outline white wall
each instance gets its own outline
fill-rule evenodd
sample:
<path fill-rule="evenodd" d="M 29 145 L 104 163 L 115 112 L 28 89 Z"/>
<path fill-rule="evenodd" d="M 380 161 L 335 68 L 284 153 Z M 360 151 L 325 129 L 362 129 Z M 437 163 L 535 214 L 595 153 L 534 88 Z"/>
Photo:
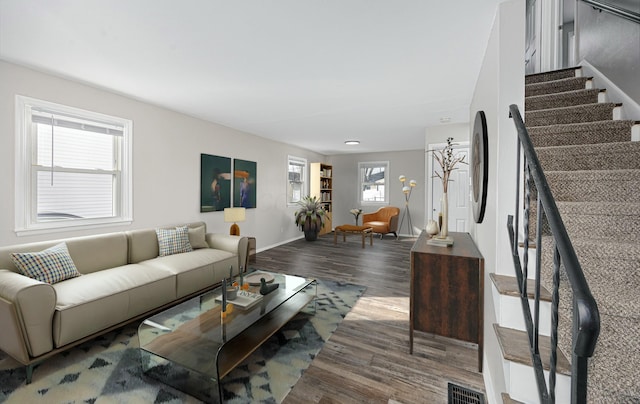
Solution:
<path fill-rule="evenodd" d="M 385 205 L 371 205 L 363 206 L 359 205 L 358 182 L 358 162 L 389 161 L 389 171 L 387 176 L 389 187 L 389 193 L 390 205 L 401 208 L 401 217 L 405 204 L 405 197 L 402 191 L 402 185 L 398 179 L 400 175 L 405 175 L 407 180 L 416 179 L 417 185 L 411 193 L 409 207 L 414 231 L 416 235 L 425 227 L 424 194 L 424 189 L 426 185 L 424 171 L 425 155 L 424 150 L 371 153 L 340 155 L 331 156 L 330 162 L 333 166 L 334 203 L 333 208 L 333 226 L 354 223 L 354 217 L 348 211 L 354 208 L 362 208 L 365 213 L 372 212 Z M 403 234 L 408 234 L 407 218 L 398 233 Z"/>
<path fill-rule="evenodd" d="M 204 153 L 248 160 L 257 162 L 258 177 L 257 192 L 257 208 L 247 210 L 247 220 L 240 225 L 242 235 L 255 235 L 259 249 L 303 236 L 293 223 L 294 208 L 287 208 L 285 199 L 287 160 L 287 154 L 307 158 L 309 162 L 324 161 L 325 157 L 319 154 L 208 122 L 99 89 L 4 62 L 0 62 L 0 187 L 2 193 L 0 215 L 0 246 L 27 242 L 141 228 L 199 220 L 206 221 L 209 231 L 228 232 L 229 224 L 223 222 L 223 212 L 199 213 L 200 154 Z M 118 226 L 91 230 L 62 232 L 18 237 L 14 232 L 15 120 L 14 106 L 16 93 L 22 95 L 133 120 L 133 160 L 134 222 L 129 226 Z"/>
<path fill-rule="evenodd" d="M 579 61 L 585 60 L 597 69 L 636 102 L 640 104 L 640 25 L 625 19 L 606 12 L 600 12 L 587 4 L 578 1 L 576 21 L 578 57 Z M 632 12 L 640 13 L 640 3 L 636 1 L 635 8 L 628 1 L 625 6 Z"/>
<path fill-rule="evenodd" d="M 508 110 L 509 104 L 517 104 L 522 112 L 524 101 L 524 42 L 525 10 L 524 1 L 510 0 L 499 5 L 470 108 L 470 119 L 472 123 L 478 109 L 486 113 L 489 145 L 489 172 L 487 205 L 483 224 L 473 224 L 471 233 L 485 259 L 484 300 L 484 360 L 483 373 L 489 402 L 501 402 L 500 393 L 506 392 L 505 379 L 501 360 L 502 356 L 492 325 L 498 322 L 499 300 L 493 301 L 492 284 L 488 274 L 498 272 L 513 274 L 513 262 L 511 257 L 506 224 L 508 215 L 513 213 L 515 208 L 516 154 L 516 132 Z"/>

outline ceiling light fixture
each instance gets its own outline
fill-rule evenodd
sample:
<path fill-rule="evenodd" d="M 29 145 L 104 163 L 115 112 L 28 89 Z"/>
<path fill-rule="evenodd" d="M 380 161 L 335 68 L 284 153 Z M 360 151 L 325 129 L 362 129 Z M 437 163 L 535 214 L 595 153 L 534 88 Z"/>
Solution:
<path fill-rule="evenodd" d="M 356 145 L 360 144 L 360 141 L 356 140 L 348 140 L 344 142 L 347 145 Z"/>

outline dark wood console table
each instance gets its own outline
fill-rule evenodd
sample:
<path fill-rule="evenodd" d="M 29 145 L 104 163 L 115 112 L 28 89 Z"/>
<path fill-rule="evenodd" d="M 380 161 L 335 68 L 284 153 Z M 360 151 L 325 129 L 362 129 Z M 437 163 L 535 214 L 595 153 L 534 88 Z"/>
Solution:
<path fill-rule="evenodd" d="M 453 247 L 444 247 L 428 245 L 429 235 L 423 231 L 411 249 L 410 329 L 410 353 L 413 354 L 413 342 L 414 330 L 421 331 L 477 344 L 478 348 L 478 369 L 482 372 L 483 331 L 484 260 L 469 233 L 449 233 L 454 240 Z"/>

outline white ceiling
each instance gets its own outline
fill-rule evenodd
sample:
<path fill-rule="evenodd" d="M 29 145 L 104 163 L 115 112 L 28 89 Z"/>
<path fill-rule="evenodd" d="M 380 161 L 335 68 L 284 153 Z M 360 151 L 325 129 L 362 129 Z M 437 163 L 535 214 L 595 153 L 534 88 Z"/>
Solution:
<path fill-rule="evenodd" d="M 440 118 L 450 118 L 451 123 L 468 122 L 471 100 L 497 4 L 503 0 L 473 0 L 451 1 L 419 0 L 111 0 L 0 0 L 0 58 L 106 89 L 227 126 L 329 155 L 343 153 L 423 149 L 425 128 L 440 125 Z M 344 146 L 346 139 L 361 140 L 360 146 Z"/>

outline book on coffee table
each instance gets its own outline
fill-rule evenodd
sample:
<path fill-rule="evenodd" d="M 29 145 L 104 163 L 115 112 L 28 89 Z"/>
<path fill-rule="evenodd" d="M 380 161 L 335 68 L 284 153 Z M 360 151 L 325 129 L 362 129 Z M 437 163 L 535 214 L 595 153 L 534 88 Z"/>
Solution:
<path fill-rule="evenodd" d="M 245 309 L 249 308 L 262 301 L 263 297 L 261 294 L 242 290 L 239 290 L 235 299 L 227 299 L 227 303 L 232 303 L 234 306 Z M 222 296 L 221 294 L 215 297 L 215 301 L 222 301 Z"/>

